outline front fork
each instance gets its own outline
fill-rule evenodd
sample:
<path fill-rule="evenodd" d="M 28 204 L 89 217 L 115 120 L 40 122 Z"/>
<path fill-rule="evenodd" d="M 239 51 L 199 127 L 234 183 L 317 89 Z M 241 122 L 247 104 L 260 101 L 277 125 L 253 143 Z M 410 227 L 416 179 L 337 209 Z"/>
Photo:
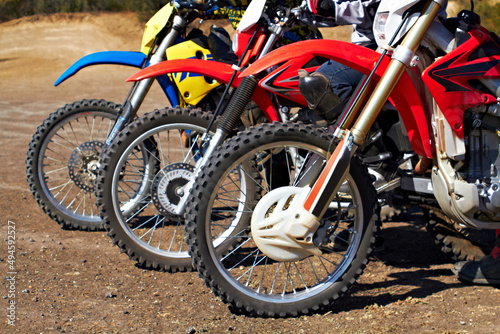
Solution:
<path fill-rule="evenodd" d="M 258 81 L 255 77 L 250 76 L 242 79 L 233 96 L 230 100 L 222 119 L 219 123 L 216 131 L 213 137 L 209 139 L 207 135 L 210 129 L 207 129 L 204 140 L 207 146 L 203 153 L 203 158 L 197 161 L 194 175 L 188 183 L 183 187 L 184 193 L 177 206 L 175 214 L 181 215 L 184 211 L 192 188 L 203 166 L 205 166 L 208 160 L 219 146 L 223 143 L 229 133 L 235 129 L 240 122 L 241 116 L 250 100 L 252 95 L 257 87 Z"/>
<path fill-rule="evenodd" d="M 407 34 L 402 43 L 395 49 L 390 62 L 383 75 L 365 105 L 363 97 L 368 95 L 369 82 L 358 94 L 361 99 L 356 99 L 351 108 L 343 115 L 334 136 L 340 141 L 335 150 L 327 162 L 326 166 L 313 186 L 304 203 L 304 208 L 319 219 L 321 219 L 343 182 L 349 170 L 350 161 L 356 150 L 364 141 L 366 136 L 393 90 L 413 58 L 428 28 L 443 5 L 443 1 L 428 0 L 422 10 L 422 14 Z"/>
<path fill-rule="evenodd" d="M 249 76 L 243 78 L 230 99 L 221 120 L 213 137 L 208 138 L 212 122 L 210 124 L 203 139 L 203 143 L 206 143 L 202 158 L 197 161 L 194 174 L 190 181 L 183 187 L 183 194 L 178 204 L 174 213 L 178 215 L 183 215 L 184 211 L 193 186 L 202 169 L 206 164 L 208 160 L 231 132 L 237 127 L 240 122 L 241 117 L 255 90 L 258 84 L 258 80 L 253 76 Z M 258 60 L 268 53 L 274 45 L 277 39 L 283 36 L 284 31 L 282 27 L 277 25 L 271 32 L 265 45 L 258 56 Z M 245 55 L 249 50 L 256 36 L 259 29 L 257 29 L 251 39 L 229 83 L 221 101 L 218 106 L 212 121 L 218 116 L 221 110 L 223 101 L 227 93 L 232 81 L 242 65 L 242 60 L 246 58 Z"/>
<path fill-rule="evenodd" d="M 120 131 L 124 129 L 127 124 L 136 116 L 137 112 L 153 84 L 154 78 L 149 78 L 141 81 L 133 86 L 130 93 L 125 102 L 121 113 L 109 135 L 106 141 L 106 146 L 109 146 L 112 141 Z M 172 45 L 173 45 L 176 39 L 187 25 L 187 21 L 180 15 L 176 15 L 174 18 L 172 28 L 153 54 L 149 62 L 148 66 L 155 65 L 166 59 L 166 50 Z"/>

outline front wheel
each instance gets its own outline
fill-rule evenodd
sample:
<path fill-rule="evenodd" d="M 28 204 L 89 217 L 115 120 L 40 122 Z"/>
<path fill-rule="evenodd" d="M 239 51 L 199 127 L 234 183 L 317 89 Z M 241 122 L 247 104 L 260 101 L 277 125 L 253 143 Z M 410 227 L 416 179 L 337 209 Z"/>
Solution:
<path fill-rule="evenodd" d="M 196 182 L 186 212 L 186 234 L 195 266 L 209 288 L 225 302 L 242 311 L 261 316 L 295 316 L 312 312 L 324 307 L 338 298 L 352 285 L 362 272 L 368 262 L 367 258 L 373 247 L 376 224 L 376 194 L 367 170 L 356 158 L 352 159 L 349 173 L 346 180 L 331 203 L 314 236 L 314 244 L 319 249 L 319 253 L 287 259 L 278 259 L 270 252 L 273 248 L 261 249 L 261 241 L 273 243 L 273 240 L 265 240 L 253 233 L 255 216 L 264 219 L 278 210 L 285 212 L 293 206 L 293 199 L 283 191 L 290 199 L 266 203 L 267 211 L 260 210 L 260 198 L 276 188 L 300 192 L 299 186 L 309 186 L 317 175 L 306 182 L 308 171 L 317 170 L 312 161 L 319 162 L 320 167 L 324 164 L 331 139 L 324 131 L 311 125 L 286 123 L 278 124 L 263 124 L 240 133 L 225 143 L 209 161 Z M 231 226 L 238 226 L 237 233 L 227 233 Z M 263 230 L 264 234 L 273 229 L 271 225 L 268 230 Z M 231 244 L 230 248 L 220 245 Z"/>
<path fill-rule="evenodd" d="M 203 156 L 202 139 L 209 125 L 212 114 L 197 109 L 183 108 L 170 108 L 155 111 L 138 118 L 123 130 L 103 152 L 101 156 L 97 190 L 98 204 L 104 226 L 115 244 L 142 267 L 167 271 L 183 271 L 192 269 L 191 261 L 183 233 L 184 225 L 184 218 L 176 213 L 183 193 L 190 191 L 184 187 L 194 175 L 196 162 Z"/>
<path fill-rule="evenodd" d="M 97 210 L 95 192 L 99 156 L 108 135 L 114 124 L 121 106 L 114 103 L 102 100 L 82 100 L 65 106 L 53 113 L 39 126 L 30 143 L 26 160 L 27 179 L 31 190 L 35 199 L 44 212 L 65 228 L 85 230 L 102 230 L 102 221 Z"/>

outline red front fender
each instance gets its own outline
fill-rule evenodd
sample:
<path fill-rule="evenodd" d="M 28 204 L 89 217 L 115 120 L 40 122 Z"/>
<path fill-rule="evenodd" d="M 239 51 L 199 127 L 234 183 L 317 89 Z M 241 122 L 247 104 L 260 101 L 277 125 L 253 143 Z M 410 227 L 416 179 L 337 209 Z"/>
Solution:
<path fill-rule="evenodd" d="M 255 62 L 240 74 L 240 79 L 246 76 L 255 75 L 275 66 L 279 66 L 273 72 L 260 81 L 266 85 L 271 76 L 276 83 L 284 82 L 293 75 L 297 75 L 297 70 L 306 66 L 314 57 L 324 57 L 346 65 L 364 74 L 370 74 L 376 63 L 380 59 L 380 54 L 370 49 L 361 46 L 346 42 L 330 40 L 308 40 L 294 43 L 284 46 L 270 53 Z M 418 93 L 409 75 L 405 72 L 390 97 L 391 102 L 400 113 L 409 136 L 410 141 L 415 152 L 421 156 L 432 157 L 433 149 L 431 133 L 430 120 L 425 110 Z M 373 79 L 378 82 L 389 63 L 390 58 L 385 56 Z"/>
<path fill-rule="evenodd" d="M 229 64 L 213 61 L 198 59 L 176 59 L 174 60 L 168 60 L 152 66 L 147 67 L 131 76 L 127 81 L 138 81 L 163 75 L 172 73 L 185 72 L 200 74 L 214 79 L 221 83 L 226 84 L 229 82 L 234 71 Z M 267 92 L 258 86 L 251 99 L 264 111 L 269 121 L 279 121 L 280 119 Z M 242 78 L 235 77 L 231 86 L 236 88 L 240 83 Z"/>
<path fill-rule="evenodd" d="M 202 74 L 215 79 L 223 83 L 228 83 L 233 71 L 231 65 L 219 62 L 199 59 L 175 59 L 161 62 L 161 63 L 147 67 L 136 73 L 126 80 L 129 81 L 138 81 L 167 74 L 181 72 L 186 72 Z M 235 80 L 238 84 L 241 79 L 240 79 Z"/>

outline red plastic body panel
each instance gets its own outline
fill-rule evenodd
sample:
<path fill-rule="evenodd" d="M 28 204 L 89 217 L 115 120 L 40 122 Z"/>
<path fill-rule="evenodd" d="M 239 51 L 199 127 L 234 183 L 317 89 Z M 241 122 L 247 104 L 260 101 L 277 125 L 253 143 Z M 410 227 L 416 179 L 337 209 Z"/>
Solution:
<path fill-rule="evenodd" d="M 238 57 L 240 60 L 242 56 L 254 33 L 257 26 L 256 25 L 249 29 L 250 30 L 244 32 L 240 32 L 238 29 L 233 36 L 234 37 L 232 38 L 237 40 L 237 49 L 233 51 Z"/>
<path fill-rule="evenodd" d="M 496 97 L 486 91 L 482 91 L 480 86 L 471 87 L 479 79 L 500 79 L 500 47 L 491 37 L 487 31 L 481 30 L 471 30 L 469 39 L 460 46 L 428 67 L 422 75 L 423 79 L 451 127 L 461 139 L 464 135 L 463 118 L 465 110 L 478 105 L 496 103 Z"/>
<path fill-rule="evenodd" d="M 262 33 L 257 38 L 256 36 L 256 40 L 254 44 L 251 48 L 242 62 L 242 66 L 244 66 L 254 57 L 258 56 L 258 55 L 262 49 L 266 41 L 267 37 L 267 36 Z"/>
<path fill-rule="evenodd" d="M 212 78 L 224 84 L 228 83 L 234 71 L 229 64 L 212 61 L 197 59 L 177 59 L 175 60 L 168 60 L 152 66 L 147 67 L 131 76 L 127 81 L 138 81 L 170 73 L 185 72 L 195 73 Z M 280 118 L 268 94 L 264 89 L 257 87 L 252 96 L 252 100 L 264 111 L 269 121 L 280 121 Z M 232 87 L 237 87 L 242 79 L 237 76 L 232 84 Z"/>
<path fill-rule="evenodd" d="M 305 69 L 309 72 L 315 70 L 315 67 L 308 68 L 308 64 L 313 58 L 318 57 L 328 58 L 348 66 L 364 74 L 369 74 L 379 59 L 380 54 L 370 49 L 347 42 L 328 40 L 309 40 L 298 42 L 284 46 L 268 54 L 251 65 L 240 74 L 240 78 L 247 76 L 259 74 L 270 68 L 278 67 L 259 81 L 259 85 L 264 88 L 289 99 L 298 94 L 298 69 Z M 417 154 L 431 158 L 433 154 L 433 149 L 430 122 L 430 111 L 425 109 L 417 91 L 409 75 L 405 72 L 390 97 L 392 103 L 399 112 L 406 128 L 412 147 Z M 382 62 L 374 77 L 374 81 L 379 81 L 391 59 L 387 57 Z M 291 87 L 297 87 L 297 91 L 290 90 Z M 302 97 L 294 97 L 298 99 Z"/>
<path fill-rule="evenodd" d="M 242 67 L 248 64 L 251 59 L 259 54 L 267 38 L 265 34 L 265 29 L 261 28 L 257 33 L 253 43 L 246 54 L 241 63 Z M 237 32 L 233 38 L 237 38 L 237 42 L 238 50 L 234 52 L 240 59 L 243 55 L 245 50 L 249 44 L 251 39 L 255 32 L 256 25 L 249 30 L 245 32 Z"/>
<path fill-rule="evenodd" d="M 173 60 L 168 60 L 152 66 L 147 67 L 136 73 L 126 80 L 129 82 L 134 81 L 138 81 L 166 74 L 180 72 L 189 72 L 202 74 L 222 82 L 228 82 L 233 72 L 231 65 L 218 62 L 199 59 L 175 59 Z"/>

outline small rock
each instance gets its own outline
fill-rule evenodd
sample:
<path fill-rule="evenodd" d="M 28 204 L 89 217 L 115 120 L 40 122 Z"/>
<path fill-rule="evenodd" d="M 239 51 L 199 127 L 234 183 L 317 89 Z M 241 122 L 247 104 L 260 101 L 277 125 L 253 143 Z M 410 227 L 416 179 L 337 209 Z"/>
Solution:
<path fill-rule="evenodd" d="M 186 331 L 187 334 L 194 334 L 196 333 L 196 329 L 193 327 L 189 327 Z"/>
<path fill-rule="evenodd" d="M 115 292 L 109 291 L 105 294 L 105 298 L 116 298 L 117 296 L 117 294 Z"/>

